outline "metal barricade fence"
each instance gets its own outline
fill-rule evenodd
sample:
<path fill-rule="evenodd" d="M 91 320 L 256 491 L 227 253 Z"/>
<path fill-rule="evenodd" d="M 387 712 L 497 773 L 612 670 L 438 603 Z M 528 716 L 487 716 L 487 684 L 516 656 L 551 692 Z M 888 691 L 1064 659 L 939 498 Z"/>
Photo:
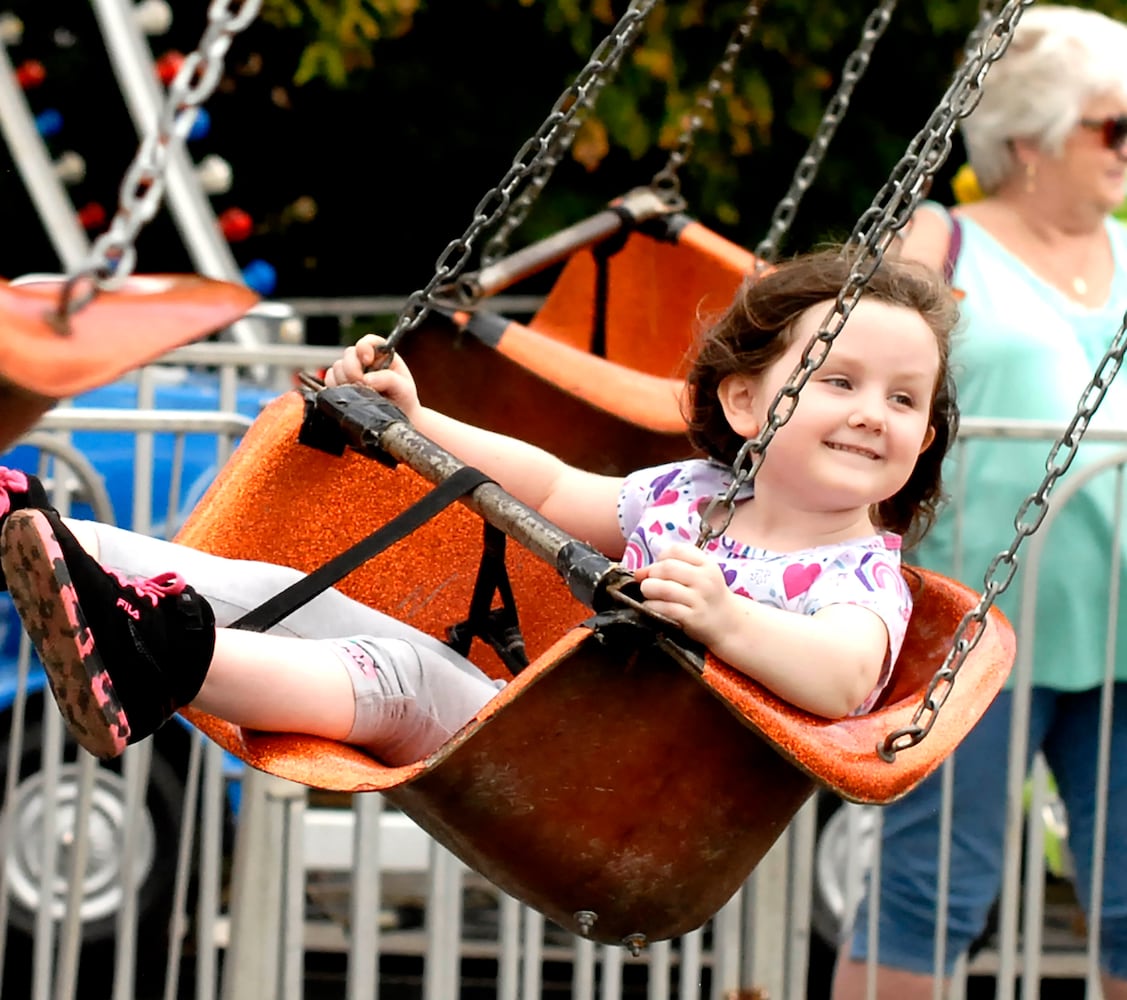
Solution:
<path fill-rule="evenodd" d="M 3 831 L 4 863 L 0 871 L 0 917 L 13 932 L 0 939 L 0 962 L 6 992 L 38 998 L 90 995 L 133 997 L 139 930 L 147 931 L 154 918 L 153 905 L 165 903 L 160 921 L 166 924 L 170 912 L 183 912 L 195 820 L 203 740 L 175 726 L 159 742 L 134 748 L 117 768 L 99 767 L 90 756 L 66 750 L 60 716 L 44 700 L 45 679 L 31 660 L 27 637 L 20 635 L 13 699 L 7 704 Z M 22 444 L 37 453 L 34 469 L 48 486 L 54 505 L 65 515 L 81 501 L 99 521 L 116 521 L 104 478 L 70 438 L 94 432 L 121 432 L 131 440 L 130 472 L 135 483 L 133 525 L 152 526 L 153 436 L 165 435 L 173 467 L 165 522 L 175 524 L 186 439 L 206 434 L 222 461 L 251 420 L 234 413 L 123 411 L 62 407 L 51 412 Z M 208 752 L 198 865 L 200 913 L 218 910 L 220 858 L 222 760 L 216 752 Z M 79 957 L 95 976 L 79 984 Z M 144 967 L 152 969 L 152 955 L 145 955 Z"/>
<path fill-rule="evenodd" d="M 15 945 L 0 953 L 6 984 L 22 974 L 17 997 L 46 998 L 286 998 L 319 995 L 303 979 L 305 960 L 316 951 L 345 955 L 329 996 L 446 999 L 459 996 L 612 998 L 633 997 L 725 1000 L 763 993 L 793 1000 L 824 991 L 832 943 L 864 884 L 864 857 L 879 865 L 877 842 L 879 811 L 829 810 L 826 796 L 809 803 L 735 898 L 706 927 L 676 941 L 653 944 L 640 957 L 573 938 L 496 892 L 374 794 L 331 803 L 278 779 L 244 772 L 195 732 L 170 723 L 175 762 L 153 740 L 129 750 L 120 771 L 97 766 L 87 755 L 62 755 L 63 731 L 56 712 L 31 707 L 42 694 L 22 639 L 7 736 L 0 922 L 13 927 Z M 287 389 L 294 369 L 320 367 L 338 356 L 336 349 L 194 345 L 169 355 L 168 363 L 207 367 L 219 380 L 216 412 L 150 410 L 168 365 L 153 366 L 137 374 L 139 410 L 128 412 L 59 408 L 28 439 L 42 454 L 55 500 L 65 514 L 72 498 L 83 499 L 99 520 L 114 520 L 98 471 L 67 438 L 82 431 L 115 429 L 133 436 L 133 528 L 146 532 L 154 525 L 154 440 L 171 431 L 174 442 L 163 453 L 170 468 L 165 525 L 173 524 L 183 485 L 184 440 L 196 434 L 215 438 L 220 462 L 250 421 L 237 413 L 242 372 L 267 363 L 275 390 Z M 1045 897 L 1034 870 L 1025 889 L 1023 950 L 1014 929 L 1020 886 L 1006 885 L 1001 936 L 956 976 L 951 995 L 961 995 L 968 973 L 1013 978 L 1021 961 L 1028 976 L 1095 976 L 1091 947 L 1082 936 L 1071 939 L 1065 959 L 1040 937 Z M 1059 428 L 965 421 L 962 441 L 984 436 L 1053 439 Z M 1034 806 L 1049 798 L 1042 767 L 1034 774 Z M 390 959 L 405 961 L 410 983 L 385 975 Z M 1039 824 L 1031 824 L 1028 857 L 1040 857 Z M 53 894 L 28 886 L 28 872 L 55 885 Z M 1117 470 L 1127 463 L 1127 450 L 1102 463 Z M 38 757 L 37 740 L 46 749 L 31 775 L 26 756 Z M 1071 487 L 1061 489 L 1054 510 L 1068 502 Z M 1126 443 L 1127 434 L 1091 436 Z"/>
<path fill-rule="evenodd" d="M 1072 873 L 1067 847 L 1067 819 L 1043 755 L 1037 753 L 1030 774 L 1010 768 L 1006 793 L 1007 810 L 1002 887 L 990 925 L 972 948 L 974 955 L 961 955 L 949 984 L 936 983 L 934 996 L 965 997 L 970 977 L 993 978 L 995 997 L 1038 996 L 1046 980 L 1072 981 L 1077 996 L 1100 997 L 1098 904 L 1095 915 L 1086 920 L 1069 883 Z M 1022 759 L 1027 751 L 1031 684 L 1037 616 L 1054 613 L 1036 604 L 1044 548 L 1062 511 L 1097 477 L 1113 477 L 1115 521 L 1107 550 L 1109 617 L 1097 752 L 1097 838 L 1092 877 L 1093 899 L 1098 901 L 1103 874 L 1103 852 L 1108 794 L 1111 706 L 1114 694 L 1117 635 L 1114 609 L 1119 591 L 1120 555 L 1123 538 L 1124 469 L 1127 461 L 1127 430 L 1089 429 L 1085 439 L 1088 445 L 1104 444 L 1104 454 L 1073 473 L 1057 491 L 1042 525 L 1022 556 L 1024 578 L 1018 591 L 1017 656 L 1011 686 L 1014 690 L 1009 760 Z M 816 931 L 835 946 L 848 938 L 852 918 L 865 891 L 874 902 L 881 877 L 881 809 L 847 804 L 819 821 L 819 836 L 814 859 L 816 891 L 814 920 Z M 1027 421 L 964 419 L 954 453 L 956 470 L 951 487 L 957 560 L 961 543 L 968 443 L 985 440 L 1051 444 L 1064 427 Z M 953 774 L 961 754 L 958 750 L 941 768 L 943 795 L 940 810 L 938 913 L 934 956 L 944 953 L 951 836 L 959 820 L 951 805 Z M 962 565 L 958 575 L 973 586 L 987 568 Z M 878 939 L 878 915 L 875 902 L 869 911 L 869 940 Z M 999 538 L 998 549 L 1009 541 Z"/>

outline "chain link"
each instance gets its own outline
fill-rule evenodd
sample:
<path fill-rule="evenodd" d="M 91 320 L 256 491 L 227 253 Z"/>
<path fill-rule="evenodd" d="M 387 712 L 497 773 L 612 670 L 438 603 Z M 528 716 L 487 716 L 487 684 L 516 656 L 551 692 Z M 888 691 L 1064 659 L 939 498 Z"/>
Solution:
<path fill-rule="evenodd" d="M 895 235 L 908 221 L 935 173 L 950 151 L 955 124 L 973 110 L 981 96 L 981 84 L 990 66 L 1005 53 L 1021 13 L 1033 0 L 1007 0 L 994 19 L 980 31 L 975 49 L 969 52 L 924 128 L 916 136 L 867 211 L 860 218 L 844 249 L 852 261 L 849 276 L 817 333 L 805 347 L 800 362 L 769 405 L 763 429 L 757 437 L 744 443 L 733 464 L 734 479 L 724 495 L 712 499 L 703 512 L 699 543 L 701 547 L 726 530 L 732 519 L 736 494 L 745 483 L 753 484 L 766 450 L 778 429 L 790 419 L 802 388 L 823 362 Z M 975 609 L 969 612 L 957 630 L 946 660 L 931 680 L 924 700 L 910 726 L 889 735 L 877 748 L 883 759 L 892 760 L 898 751 L 919 742 L 926 736 L 946 695 L 935 695 L 942 685 L 949 686 L 981 634 L 981 627 L 968 636 L 972 622 L 981 626 L 997 592 L 990 585 Z M 1005 562 L 1004 555 L 991 566 L 991 575 L 999 562 Z M 1003 588 L 1013 576 L 1011 567 Z M 1027 530 L 1036 530 L 1039 519 Z M 930 711 L 927 722 L 920 721 Z"/>
<path fill-rule="evenodd" d="M 885 0 L 867 16 L 858 46 L 845 62 L 839 86 L 826 108 L 815 134 L 797 167 L 789 189 L 775 208 L 767 233 L 754 250 L 757 271 L 776 260 L 781 241 L 792 225 L 799 203 L 815 179 L 829 145 L 848 107 L 855 87 L 869 66 L 873 49 L 886 30 L 898 0 Z"/>
<path fill-rule="evenodd" d="M 155 129 L 145 135 L 120 187 L 119 206 L 106 231 L 93 242 L 88 258 L 64 284 L 53 323 L 62 333 L 68 330 L 68 318 L 88 304 L 98 292 L 120 287 L 132 273 L 136 263 L 136 240 L 142 228 L 154 217 L 161 204 L 171 143 L 186 139 L 201 105 L 211 96 L 223 75 L 224 59 L 235 35 L 247 27 L 257 16 L 262 0 L 212 0 L 208 10 L 208 23 L 196 50 L 186 57 L 170 85 L 158 115 Z"/>
<path fill-rule="evenodd" d="M 409 296 L 382 348 L 384 355 L 381 365 L 386 366 L 402 337 L 415 328 L 429 312 L 438 291 L 450 288 L 469 260 L 475 242 L 482 231 L 493 226 L 502 218 L 512 202 L 514 190 L 539 168 L 545 158 L 551 155 L 559 136 L 586 105 L 588 90 L 600 85 L 607 58 L 621 58 L 606 53 L 624 51 L 632 45 L 646 18 L 656 4 L 656 0 L 641 0 L 629 7 L 611 33 L 597 48 L 584 68 L 556 102 L 550 114 L 534 135 L 523 144 L 502 180 L 481 199 L 465 232 L 446 246 L 437 260 L 435 272 L 427 284 Z"/>
<path fill-rule="evenodd" d="M 624 56 L 638 35 L 634 34 L 626 42 L 609 35 L 600 45 L 609 50 L 604 57 L 597 48 L 592 60 L 596 64 L 590 85 L 583 94 L 576 97 L 577 106 L 569 123 L 561 130 L 542 160 L 528 178 L 525 185 L 482 250 L 481 261 L 486 267 L 507 255 L 512 234 L 521 226 L 558 165 L 572 145 L 576 135 L 606 84 L 615 77 Z M 631 8 L 637 8 L 642 22 L 646 20 L 655 3 L 644 0 L 632 0 Z"/>
<path fill-rule="evenodd" d="M 978 16 L 978 20 L 970 32 L 964 45 L 964 57 L 977 50 L 982 43 L 984 37 L 992 28 L 994 23 L 998 18 L 1004 0 L 980 0 Z"/>
<path fill-rule="evenodd" d="M 682 210 L 685 206 L 680 185 L 680 170 L 688 159 L 699 131 L 713 110 L 715 101 L 732 79 L 737 59 L 759 19 L 760 7 L 758 0 L 753 0 L 746 7 L 739 23 L 728 41 L 721 59 L 714 68 L 705 87 L 700 92 L 665 166 L 654 175 L 650 186 L 672 210 Z"/>
<path fill-rule="evenodd" d="M 1079 398 L 1076 411 L 1066 429 L 1051 447 L 1046 460 L 1046 474 L 1035 490 L 1025 500 L 1014 517 L 1015 535 L 1008 548 L 998 553 L 991 562 L 984 576 L 984 587 L 978 605 L 964 616 L 955 632 L 952 647 L 940 668 L 932 678 L 922 703 L 915 713 L 910 724 L 889 734 L 878 748 L 883 759 L 891 761 L 897 752 L 917 744 L 926 736 L 949 693 L 958 670 L 983 633 L 985 617 L 998 596 L 1008 588 L 1018 568 L 1017 553 L 1026 540 L 1039 529 L 1048 510 L 1050 493 L 1076 457 L 1085 431 L 1121 366 L 1127 350 L 1127 312 L 1119 328 L 1090 381 Z"/>
<path fill-rule="evenodd" d="M 966 59 L 923 129 L 916 135 L 868 210 L 862 215 L 845 248 L 855 253 L 849 276 L 826 320 L 805 348 L 799 365 L 776 395 L 768 409 L 765 426 L 757 438 L 745 442 L 733 462 L 736 475 L 727 492 L 707 505 L 701 540 L 702 545 L 723 532 L 731 521 L 735 496 L 744 483 L 753 483 L 766 449 L 777 430 L 789 420 L 800 391 L 814 371 L 821 366 L 831 346 L 896 232 L 903 227 L 921 198 L 924 184 L 932 177 L 949 151 L 956 120 L 969 114 L 977 102 L 982 80 L 990 65 L 1004 53 L 1021 10 L 1033 0 L 1008 0 L 989 37 Z M 727 510 L 719 524 L 713 524 L 711 519 L 721 505 Z"/>
<path fill-rule="evenodd" d="M 733 74 L 736 59 L 746 42 L 759 15 L 759 4 L 753 1 L 746 9 L 742 21 L 729 41 L 722 58 L 701 95 L 665 167 L 654 176 L 652 187 L 672 210 L 684 208 L 678 172 L 688 157 L 696 135 L 713 103 Z M 601 89 L 617 69 L 626 48 L 616 48 L 606 61 L 607 71 L 597 80 L 570 126 L 562 133 L 559 141 L 546 156 L 484 249 L 481 262 L 487 265 L 507 254 L 510 236 L 522 223 L 562 157 L 570 147 L 583 118 L 593 105 Z"/>

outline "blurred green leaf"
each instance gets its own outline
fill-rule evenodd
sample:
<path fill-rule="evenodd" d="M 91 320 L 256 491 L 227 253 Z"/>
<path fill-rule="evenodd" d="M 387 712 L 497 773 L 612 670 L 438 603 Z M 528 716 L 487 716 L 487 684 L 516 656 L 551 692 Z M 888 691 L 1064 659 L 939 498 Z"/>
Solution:
<path fill-rule="evenodd" d="M 771 214 L 773 198 L 781 195 L 839 84 L 842 68 L 859 41 L 873 3 L 856 0 L 775 0 L 765 5 L 737 66 L 734 81 L 704 110 L 696 104 L 729 38 L 748 8 L 747 0 L 669 0 L 656 6 L 635 48 L 601 92 L 591 121 L 580 130 L 572 150 L 578 180 L 602 171 L 628 178 L 627 187 L 648 178 L 677 146 L 692 115 L 700 113 L 702 122 L 681 175 L 682 187 L 697 217 L 740 233 L 745 242 L 754 242 Z M 854 215 L 866 205 L 946 87 L 966 36 L 977 19 L 979 0 L 924 0 L 916 5 L 901 4 L 875 53 L 809 199 L 813 216 L 798 223 L 799 241 L 850 226 Z M 374 66 L 373 50 L 411 31 L 442 31 L 441 5 L 414 0 L 264 0 L 264 14 L 275 26 L 304 32 L 307 41 L 294 78 L 298 85 L 318 81 L 342 88 Z M 481 8 L 481 22 L 503 37 L 516 16 L 538 18 L 545 35 L 572 49 L 576 74 L 626 8 L 626 0 L 461 0 Z M 553 182 L 543 196 L 548 207 L 529 221 L 534 226 L 555 224 L 559 206 L 586 200 Z M 1090 5 L 1114 16 L 1127 17 L 1127 0 L 1095 0 Z M 451 86 L 473 88 L 472 71 L 451 78 Z M 515 46 L 544 45 L 525 31 L 510 43 Z M 963 159 L 957 148 L 946 171 L 947 182 Z M 482 114 L 494 113 L 489 104 L 503 95 L 481 95 Z"/>

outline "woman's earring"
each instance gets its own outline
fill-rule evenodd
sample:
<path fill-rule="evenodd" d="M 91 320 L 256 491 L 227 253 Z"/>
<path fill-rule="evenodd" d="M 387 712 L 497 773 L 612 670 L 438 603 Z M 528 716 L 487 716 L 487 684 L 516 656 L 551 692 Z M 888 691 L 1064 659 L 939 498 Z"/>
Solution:
<path fill-rule="evenodd" d="M 1034 161 L 1027 161 L 1025 164 L 1025 190 L 1027 194 L 1031 194 L 1035 192 L 1036 169 L 1036 165 Z"/>

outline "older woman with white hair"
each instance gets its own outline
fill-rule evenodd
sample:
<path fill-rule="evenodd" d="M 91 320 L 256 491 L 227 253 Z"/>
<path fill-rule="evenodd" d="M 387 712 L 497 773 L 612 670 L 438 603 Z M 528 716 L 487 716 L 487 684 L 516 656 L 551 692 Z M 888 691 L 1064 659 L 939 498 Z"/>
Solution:
<path fill-rule="evenodd" d="M 963 298 L 951 361 L 963 417 L 1016 418 L 1066 425 L 1127 310 L 1127 230 L 1111 215 L 1127 194 L 1127 27 L 1094 11 L 1038 3 L 1021 15 L 1010 47 L 985 78 L 980 103 L 964 124 L 965 145 L 984 197 L 950 211 L 929 201 L 919 208 L 903 241 L 902 253 L 942 270 Z M 945 954 L 936 970 L 940 775 L 883 812 L 877 947 L 870 949 L 868 899 L 858 914 L 851 946 L 841 954 L 835 982 L 836 1000 L 866 996 L 869 951 L 877 951 L 877 997 L 930 996 L 935 974 L 950 976 L 955 962 L 982 932 L 1002 881 L 1008 751 L 1014 695 L 1004 691 L 956 754 Z M 1105 474 L 1084 487 L 1049 527 L 1038 573 L 1028 740 L 1029 754 L 1044 753 L 1067 808 L 1077 896 L 1086 909 L 1091 898 L 1097 802 L 1097 745 L 1109 626 L 1109 594 L 1117 520 L 1113 476 Z M 967 485 L 959 490 L 960 525 L 951 511 L 942 516 L 915 559 L 978 588 L 984 568 L 1014 538 L 1014 513 L 1045 474 L 1046 443 L 971 441 L 962 460 Z M 1099 946 L 1105 1000 L 1127 999 L 1127 635 L 1117 642 Z M 1127 381 L 1113 383 L 1093 424 L 1127 428 Z M 1018 624 L 1023 576 L 1019 573 L 999 603 Z M 1068 476 L 1106 454 L 1110 445 L 1084 444 Z M 1118 624 L 1127 628 L 1127 574 L 1119 580 Z M 1120 529 L 1121 573 L 1127 568 L 1127 549 Z"/>

